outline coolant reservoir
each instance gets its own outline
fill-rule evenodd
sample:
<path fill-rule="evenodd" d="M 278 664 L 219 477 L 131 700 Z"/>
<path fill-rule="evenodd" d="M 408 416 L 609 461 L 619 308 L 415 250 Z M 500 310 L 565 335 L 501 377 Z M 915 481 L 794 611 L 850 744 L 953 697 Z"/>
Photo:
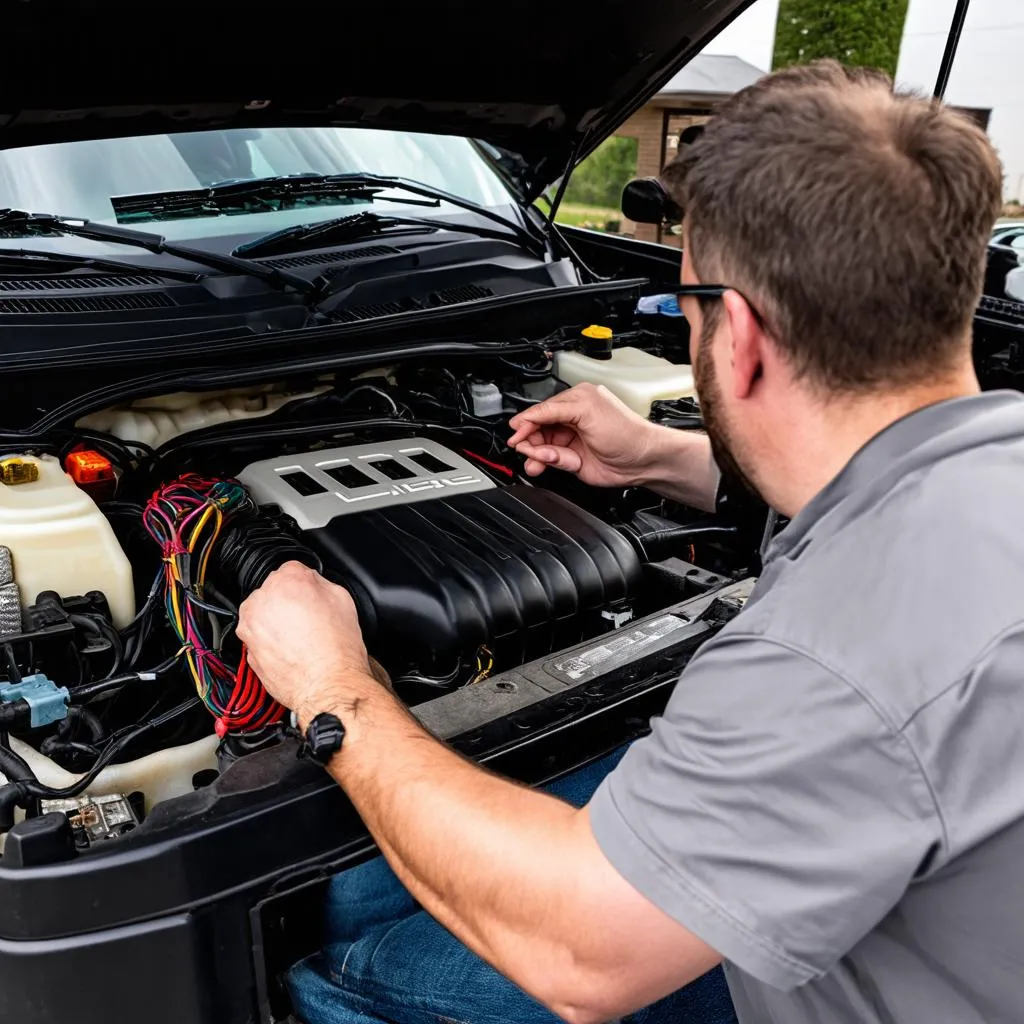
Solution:
<path fill-rule="evenodd" d="M 591 326 L 583 330 L 584 351 L 564 351 L 556 353 L 554 363 L 555 376 L 571 385 L 586 382 L 603 385 L 636 412 L 645 417 L 649 416 L 652 402 L 692 396 L 695 392 L 692 370 L 689 366 L 676 364 L 633 347 L 612 348 L 612 331 L 607 327 Z"/>
<path fill-rule="evenodd" d="M 93 590 L 101 591 L 107 598 L 115 625 L 123 628 L 135 614 L 132 569 L 108 522 L 90 496 L 71 480 L 54 456 L 0 455 L 0 468 L 7 462 L 8 470 L 0 473 L 0 493 L 0 545 L 11 549 L 14 573 L 24 606 L 34 603 L 38 594 L 51 589 L 63 597 L 81 595 Z"/>

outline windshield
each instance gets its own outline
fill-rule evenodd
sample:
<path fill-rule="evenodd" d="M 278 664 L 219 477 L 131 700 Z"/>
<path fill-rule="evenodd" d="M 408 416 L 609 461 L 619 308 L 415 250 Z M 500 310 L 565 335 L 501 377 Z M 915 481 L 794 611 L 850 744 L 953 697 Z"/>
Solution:
<path fill-rule="evenodd" d="M 490 208 L 511 206 L 512 197 L 469 139 L 455 137 L 357 128 L 314 127 L 310 128 L 242 129 L 83 141 L 0 151 L 0 206 L 116 223 L 111 197 L 194 189 L 226 181 L 255 179 L 294 174 L 337 174 L 367 172 L 410 178 Z M 336 216 L 339 211 L 328 205 L 298 210 L 258 212 L 259 231 Z M 178 232 L 162 221 L 161 232 L 214 234 L 244 228 L 237 216 L 222 218 L 202 218 Z M 212 224 L 214 220 L 231 221 L 230 229 Z M 427 216 L 439 210 L 426 208 L 416 212 Z M 391 204 L 379 200 L 374 206 L 386 208 Z"/>

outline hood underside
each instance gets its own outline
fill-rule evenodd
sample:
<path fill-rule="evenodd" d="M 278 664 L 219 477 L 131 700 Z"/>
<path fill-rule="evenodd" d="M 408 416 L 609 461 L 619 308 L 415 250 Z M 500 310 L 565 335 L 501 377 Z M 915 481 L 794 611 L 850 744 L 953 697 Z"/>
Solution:
<path fill-rule="evenodd" d="M 488 142 L 510 156 L 523 190 L 536 193 L 561 175 L 571 157 L 584 155 L 644 102 L 752 0 L 610 0 L 604 3 L 516 3 L 491 9 L 475 0 L 451 0 L 442 4 L 402 2 L 375 6 L 355 3 L 260 5 L 229 0 L 213 5 L 182 1 L 151 14 L 124 0 L 20 0 L 5 13 L 5 51 L 0 98 L 0 148 L 108 137 L 209 129 L 318 125 L 347 125 L 462 135 Z"/>

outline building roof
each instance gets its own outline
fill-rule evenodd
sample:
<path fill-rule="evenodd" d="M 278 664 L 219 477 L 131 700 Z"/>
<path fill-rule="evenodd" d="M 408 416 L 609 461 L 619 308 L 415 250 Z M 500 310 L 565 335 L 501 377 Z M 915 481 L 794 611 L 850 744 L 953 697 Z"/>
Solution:
<path fill-rule="evenodd" d="M 763 76 L 765 72 L 735 56 L 702 54 L 695 57 L 668 82 L 658 93 L 658 99 L 679 96 L 695 96 L 722 97 L 729 96 L 753 83 Z"/>

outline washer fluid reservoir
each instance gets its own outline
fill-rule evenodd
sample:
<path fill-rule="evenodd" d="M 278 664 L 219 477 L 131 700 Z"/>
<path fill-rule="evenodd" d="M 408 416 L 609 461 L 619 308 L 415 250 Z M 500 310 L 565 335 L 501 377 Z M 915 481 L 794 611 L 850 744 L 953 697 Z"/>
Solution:
<path fill-rule="evenodd" d="M 562 351 L 555 354 L 554 373 L 560 379 L 570 385 L 586 382 L 603 385 L 638 414 L 648 418 L 653 401 L 682 398 L 695 395 L 695 388 L 691 366 L 677 364 L 634 347 L 612 348 L 612 330 L 595 325 L 584 329 L 582 351 Z"/>
<path fill-rule="evenodd" d="M 136 613 L 131 566 L 109 523 L 91 497 L 65 474 L 58 459 L 51 456 L 0 455 L 0 544 L 12 552 L 14 576 L 24 605 L 33 604 L 41 591 L 53 590 L 63 597 L 81 595 L 93 590 L 101 591 L 107 599 L 115 626 L 124 627 Z"/>

